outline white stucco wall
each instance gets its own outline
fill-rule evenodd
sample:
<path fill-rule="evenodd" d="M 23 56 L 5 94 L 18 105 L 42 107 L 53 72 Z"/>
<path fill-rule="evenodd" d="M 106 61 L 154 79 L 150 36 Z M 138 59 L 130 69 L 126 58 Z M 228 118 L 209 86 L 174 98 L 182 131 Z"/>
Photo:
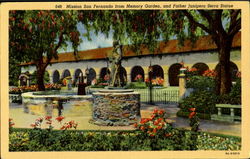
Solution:
<path fill-rule="evenodd" d="M 218 56 L 217 52 L 214 51 L 210 52 L 204 52 L 186 53 L 182 53 L 166 54 L 161 57 L 157 56 L 158 55 L 152 56 L 135 57 L 125 58 L 122 62 L 122 66 L 126 69 L 127 73 L 128 81 L 130 81 L 131 71 L 134 66 L 140 66 L 144 69 L 145 77 L 146 79 L 147 75 L 148 69 L 147 69 L 151 61 L 151 65 L 159 65 L 163 68 L 165 81 L 167 81 L 166 86 L 168 83 L 168 70 L 171 65 L 177 63 L 183 62 L 190 67 L 197 63 L 206 63 L 210 69 L 215 69 L 215 67 L 218 63 Z M 89 60 L 74 62 L 55 63 L 48 66 L 46 70 L 49 72 L 51 81 L 52 83 L 52 77 L 55 70 L 59 71 L 60 76 L 61 78 L 63 73 L 67 68 L 70 72 L 73 78 L 76 69 L 81 69 L 82 72 L 85 73 L 86 68 L 94 68 L 96 72 L 97 78 L 99 78 L 100 71 L 102 67 L 107 67 L 107 61 L 102 59 L 103 60 Z M 239 49 L 231 51 L 231 59 L 237 66 L 240 71 L 241 64 L 240 59 L 241 61 L 241 54 Z M 22 72 L 28 71 L 31 73 L 36 70 L 35 66 L 28 66 L 26 67 L 22 67 Z"/>

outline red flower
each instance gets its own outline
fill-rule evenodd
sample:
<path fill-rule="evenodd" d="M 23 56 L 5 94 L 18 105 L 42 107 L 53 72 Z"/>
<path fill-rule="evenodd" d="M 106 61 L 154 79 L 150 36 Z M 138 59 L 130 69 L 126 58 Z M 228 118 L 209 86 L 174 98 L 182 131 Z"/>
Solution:
<path fill-rule="evenodd" d="M 156 136 L 154 134 L 150 134 L 151 138 L 152 137 Z"/>
<path fill-rule="evenodd" d="M 134 127 L 137 128 L 138 124 L 136 123 L 134 123 Z"/>
<path fill-rule="evenodd" d="M 59 129 L 64 130 L 65 128 L 65 126 L 63 126 Z"/>
<path fill-rule="evenodd" d="M 51 116 L 47 116 L 46 115 L 45 120 L 49 120 L 53 117 Z"/>
<path fill-rule="evenodd" d="M 153 130 L 153 133 L 156 133 L 157 131 L 157 129 L 155 127 Z"/>
<path fill-rule="evenodd" d="M 147 118 L 142 118 L 140 122 L 142 124 L 143 124 L 149 121 Z"/>
<path fill-rule="evenodd" d="M 160 110 L 159 113 L 161 115 L 163 115 L 165 111 L 164 110 Z"/>
<path fill-rule="evenodd" d="M 154 123 L 154 125 L 158 125 L 159 123 L 157 119 L 156 121 L 154 121 L 153 125 Z"/>
<path fill-rule="evenodd" d="M 60 116 L 59 116 L 55 119 L 59 122 L 60 122 L 66 117 Z"/>
<path fill-rule="evenodd" d="M 36 119 L 36 121 L 41 122 L 43 121 L 43 118 L 40 118 Z"/>
<path fill-rule="evenodd" d="M 162 118 L 158 118 L 158 122 L 162 121 L 164 119 Z"/>
<path fill-rule="evenodd" d="M 35 124 L 31 124 L 30 126 L 35 128 L 37 125 Z"/>
<path fill-rule="evenodd" d="M 146 127 L 142 126 L 141 125 L 140 130 L 145 130 L 145 128 Z"/>
<path fill-rule="evenodd" d="M 196 108 L 190 108 L 189 110 L 193 112 L 195 112 Z"/>
<path fill-rule="evenodd" d="M 69 124 L 69 125 L 66 126 L 66 129 L 73 127 Z"/>
<path fill-rule="evenodd" d="M 191 112 L 189 115 L 190 120 L 192 118 L 193 118 L 194 115 L 195 117 L 196 113 L 197 112 Z"/>
<path fill-rule="evenodd" d="M 158 113 L 158 110 L 156 109 L 155 108 L 153 113 L 156 114 Z"/>
<path fill-rule="evenodd" d="M 162 128 L 162 126 L 158 126 L 157 128 L 158 130 Z"/>

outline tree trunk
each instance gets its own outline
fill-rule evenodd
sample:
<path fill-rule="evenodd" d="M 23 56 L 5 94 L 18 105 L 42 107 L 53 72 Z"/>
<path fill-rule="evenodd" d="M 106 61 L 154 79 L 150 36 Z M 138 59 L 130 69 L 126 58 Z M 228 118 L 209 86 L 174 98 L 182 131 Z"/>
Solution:
<path fill-rule="evenodd" d="M 38 90 L 41 91 L 45 91 L 44 80 L 45 68 L 41 66 L 38 66 L 37 69 L 37 80 Z"/>
<path fill-rule="evenodd" d="M 222 95 L 230 93 L 232 84 L 231 74 L 230 69 L 230 54 L 232 42 L 232 39 L 228 37 L 222 37 L 220 38 L 219 47 L 217 44 L 219 51 L 219 66 L 217 78 L 217 83 L 216 88 L 217 94 Z"/>

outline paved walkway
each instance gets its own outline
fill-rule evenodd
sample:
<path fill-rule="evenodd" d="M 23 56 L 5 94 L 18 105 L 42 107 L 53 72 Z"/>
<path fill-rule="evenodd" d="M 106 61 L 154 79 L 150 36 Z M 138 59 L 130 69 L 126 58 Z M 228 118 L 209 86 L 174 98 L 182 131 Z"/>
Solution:
<path fill-rule="evenodd" d="M 200 120 L 200 127 L 201 131 L 204 131 L 213 133 L 217 133 L 221 134 L 237 136 L 241 136 L 241 123 L 239 122 L 232 123 L 216 121 L 206 120 Z M 150 112 L 152 112 L 155 108 L 160 109 L 165 109 L 169 117 L 169 122 L 170 122 L 175 126 L 173 127 L 190 129 L 189 122 L 190 121 L 186 118 L 178 117 L 177 118 L 176 113 L 179 109 L 176 105 L 162 105 L 164 104 L 158 105 L 146 105 L 142 104 L 142 111 L 141 109 L 142 116 L 150 116 Z"/>
<path fill-rule="evenodd" d="M 185 118 L 177 117 L 176 116 L 176 112 L 177 112 L 179 108 L 175 105 L 166 105 L 162 104 L 158 105 L 150 105 L 142 104 L 141 107 L 141 114 L 142 118 L 150 117 L 151 116 L 151 112 L 155 109 L 165 109 L 168 115 L 169 116 L 168 121 L 172 123 L 174 127 L 190 129 L 189 124 L 189 120 Z M 228 135 L 241 136 L 241 123 L 233 123 L 221 122 L 205 120 L 201 120 L 200 123 L 200 127 L 201 131 L 224 134 Z M 28 114 L 23 112 L 23 110 L 22 105 L 15 104 L 11 104 L 10 107 L 10 118 L 12 118 L 15 124 L 14 128 L 15 127 L 22 128 L 30 128 L 30 126 L 38 117 L 42 117 L 44 116 L 40 116 Z M 85 130 L 134 130 L 133 126 L 99 126 L 91 124 L 88 122 L 91 117 L 91 112 L 89 112 L 86 116 L 82 117 L 70 116 L 66 117 L 64 121 L 68 121 L 73 120 L 77 122 L 78 122 L 78 128 L 76 129 Z M 55 129 L 59 129 L 62 125 L 53 119 L 53 125 Z M 43 127 L 47 127 L 47 125 L 43 123 Z"/>

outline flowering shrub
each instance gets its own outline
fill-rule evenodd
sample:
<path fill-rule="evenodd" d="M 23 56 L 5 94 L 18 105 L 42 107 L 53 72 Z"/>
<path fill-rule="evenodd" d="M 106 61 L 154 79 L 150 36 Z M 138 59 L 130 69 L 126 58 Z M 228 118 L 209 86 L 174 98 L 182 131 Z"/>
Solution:
<path fill-rule="evenodd" d="M 57 121 L 61 123 L 62 120 L 66 118 L 62 116 L 57 116 L 59 117 L 55 118 Z"/>
<path fill-rule="evenodd" d="M 186 84 L 186 88 L 193 88 L 195 92 L 196 91 L 201 91 L 206 90 L 212 92 L 216 91 L 215 90 L 215 88 L 216 82 L 215 84 L 215 79 L 214 79 L 210 77 L 204 76 L 200 76 L 196 75 L 198 76 L 192 76 L 188 78 L 187 79 Z"/>
<path fill-rule="evenodd" d="M 138 74 L 135 78 L 134 80 L 137 82 L 142 82 L 143 80 L 143 79 L 142 75 Z"/>
<path fill-rule="evenodd" d="M 153 86 L 163 86 L 164 82 L 164 79 L 160 77 L 156 77 L 156 78 L 151 80 Z M 145 81 L 145 82 L 148 87 L 150 82 L 149 78 L 146 78 Z"/>
<path fill-rule="evenodd" d="M 189 117 L 190 121 L 189 125 L 191 126 L 191 130 L 195 132 L 197 132 L 199 129 L 199 119 L 196 112 L 196 108 L 190 108 L 189 110 L 190 112 Z"/>
<path fill-rule="evenodd" d="M 110 80 L 110 76 L 111 75 L 107 74 L 104 76 L 104 81 L 108 82 Z"/>
<path fill-rule="evenodd" d="M 179 104 L 180 111 L 185 112 L 190 112 L 190 108 L 196 108 L 195 111 L 196 112 L 200 114 L 202 114 L 202 116 L 198 116 L 201 118 L 204 114 L 204 117 L 206 117 L 206 119 L 210 119 L 211 115 L 211 114 L 215 113 L 216 109 L 215 107 L 216 101 L 217 96 L 213 93 L 213 92 L 205 90 L 207 91 L 197 91 L 192 93 L 187 97 L 180 101 Z"/>
<path fill-rule="evenodd" d="M 74 122 L 76 121 L 71 121 L 64 123 L 64 125 L 59 129 L 63 130 L 66 130 L 72 128 L 76 129 L 78 125 L 79 124 Z"/>
<path fill-rule="evenodd" d="M 186 67 L 187 71 L 186 74 L 187 78 L 198 75 L 198 69 L 194 67 L 189 69 L 190 68 Z"/>
<path fill-rule="evenodd" d="M 29 86 L 22 86 L 15 88 L 11 88 L 9 91 L 9 93 L 16 94 L 20 94 L 25 92 L 29 92 L 38 91 L 38 85 L 33 85 Z M 61 89 L 61 85 L 59 84 L 45 84 L 45 90 L 59 90 Z"/>
<path fill-rule="evenodd" d="M 171 133 L 172 127 L 168 122 L 167 124 L 166 117 L 166 112 L 163 110 L 159 110 L 155 109 L 152 114 L 151 118 L 142 118 L 139 124 L 136 123 L 134 126 L 143 133 L 147 135 L 146 136 L 154 137 L 155 136 L 161 136 L 163 135 L 167 137 L 171 136 Z"/>
<path fill-rule="evenodd" d="M 217 75 L 216 71 L 214 70 L 209 70 L 209 69 L 205 71 L 202 76 L 215 78 Z"/>
<path fill-rule="evenodd" d="M 34 121 L 36 122 L 30 125 L 30 126 L 36 129 L 39 129 L 37 128 L 41 129 L 42 124 L 45 119 L 47 126 L 48 124 L 48 129 L 52 129 L 51 130 L 53 129 L 52 122 L 52 116 L 47 116 L 43 119 L 44 118 L 39 118 Z M 65 122 L 61 128 L 60 129 L 62 130 L 66 130 L 72 128 L 76 129 L 78 125 L 78 123 L 74 121 L 68 121 L 70 122 Z M 61 125 L 62 120 L 63 120 L 66 118 L 62 116 L 58 116 L 58 117 L 54 119 L 59 122 Z"/>
<path fill-rule="evenodd" d="M 241 72 L 239 70 L 236 74 L 237 79 L 238 78 L 241 78 Z"/>
<path fill-rule="evenodd" d="M 11 133 L 14 125 L 15 125 L 15 122 L 14 124 L 13 119 L 9 118 L 9 133 Z"/>
<path fill-rule="evenodd" d="M 63 86 L 66 86 L 67 84 L 67 79 L 65 77 L 64 80 L 63 78 L 61 82 Z"/>

